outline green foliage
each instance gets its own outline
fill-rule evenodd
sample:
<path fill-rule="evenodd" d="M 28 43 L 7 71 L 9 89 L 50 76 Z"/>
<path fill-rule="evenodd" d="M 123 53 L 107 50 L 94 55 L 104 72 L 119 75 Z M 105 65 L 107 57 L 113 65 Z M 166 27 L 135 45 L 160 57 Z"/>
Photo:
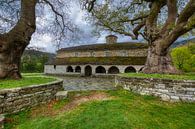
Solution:
<path fill-rule="evenodd" d="M 195 43 L 191 42 L 189 42 L 188 46 L 190 51 L 191 51 L 192 54 L 195 54 Z"/>
<path fill-rule="evenodd" d="M 132 77 L 145 78 L 154 78 L 165 79 L 180 80 L 195 80 L 195 73 L 191 73 L 180 75 L 176 75 L 162 74 L 151 74 L 137 73 L 122 73 L 124 74 L 120 74 L 120 76 L 128 77 Z"/>
<path fill-rule="evenodd" d="M 39 112 L 35 117 L 33 109 L 27 111 L 23 111 L 19 113 L 12 115 L 7 115 L 7 119 L 11 121 L 6 122 L 5 128 L 8 129 L 14 128 L 21 129 L 193 129 L 195 126 L 195 103 L 170 103 L 161 101 L 155 97 L 147 96 L 143 96 L 126 91 L 122 90 L 116 91 L 107 91 L 106 93 L 113 98 L 109 100 L 105 100 L 86 102 L 78 106 L 71 110 L 67 111 L 62 111 L 63 108 L 59 109 L 59 114 L 51 116 L 46 115 L 44 116 L 45 111 L 51 112 L 55 107 L 50 107 L 48 111 L 48 105 L 45 105 L 43 112 Z M 73 99 L 69 98 L 71 102 L 67 103 L 64 103 L 64 106 L 71 103 Z M 39 110 L 40 106 L 34 110 Z"/>
<path fill-rule="evenodd" d="M 195 72 L 195 44 L 188 44 L 188 45 L 180 47 L 175 48 L 171 51 L 171 55 L 173 60 L 174 65 L 179 69 L 186 72 Z"/>
<path fill-rule="evenodd" d="M 132 65 L 144 65 L 146 60 L 146 57 L 69 57 L 71 58 L 56 59 L 56 62 L 55 63 L 59 65 L 62 64 L 72 64 L 70 65 L 75 64 L 75 65 L 84 64 L 91 64 L 100 65 L 102 64 L 107 65 L 105 64 L 110 65 L 121 65 L 119 64 L 127 65 L 131 64 Z"/>
<path fill-rule="evenodd" d="M 22 79 L 20 80 L 9 80 L 11 79 L 4 80 L 0 80 L 0 89 L 11 88 L 21 87 L 33 85 L 46 83 L 51 82 L 56 80 L 55 78 L 51 77 L 49 77 L 41 75 L 34 75 L 33 73 L 31 77 L 31 74 L 27 74 L 29 75 L 24 75 Z"/>
<path fill-rule="evenodd" d="M 44 65 L 48 60 L 48 56 L 46 55 L 42 55 L 38 56 L 34 55 L 24 55 L 22 58 L 21 67 L 21 71 L 24 72 L 43 72 L 44 70 Z"/>

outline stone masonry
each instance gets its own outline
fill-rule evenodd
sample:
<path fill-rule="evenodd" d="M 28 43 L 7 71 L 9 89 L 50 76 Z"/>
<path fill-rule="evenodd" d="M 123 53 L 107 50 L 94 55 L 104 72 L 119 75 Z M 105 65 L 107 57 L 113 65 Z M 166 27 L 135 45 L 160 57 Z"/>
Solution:
<path fill-rule="evenodd" d="M 160 97 L 163 101 L 167 101 L 176 102 L 180 101 L 187 102 L 195 102 L 195 81 L 193 80 L 176 80 L 164 79 L 160 79 L 148 78 L 150 79 L 142 78 L 130 78 L 126 77 L 116 76 L 115 81 L 116 86 L 122 86 L 124 89 L 132 91 L 138 93 L 142 95 L 152 95 Z"/>
<path fill-rule="evenodd" d="M 6 89 L 0 90 L 0 115 L 2 114 L 6 114 L 15 113 L 25 109 L 28 108 L 44 103 L 46 103 L 50 101 L 55 99 L 55 96 L 57 92 L 64 90 L 63 85 L 63 81 L 60 79 L 57 80 L 57 81 L 45 84 L 37 85 L 26 87 L 16 88 L 10 89 Z"/>
<path fill-rule="evenodd" d="M 146 43 L 124 42 L 117 43 L 117 37 L 118 36 L 110 35 L 106 37 L 106 43 L 94 44 L 84 45 L 71 47 L 63 48 L 57 51 L 57 53 L 56 57 L 45 64 L 44 71 L 45 74 L 67 75 L 71 74 L 75 75 L 88 76 L 111 74 L 125 73 L 134 72 L 140 72 L 142 69 L 145 63 L 147 55 L 148 46 Z"/>

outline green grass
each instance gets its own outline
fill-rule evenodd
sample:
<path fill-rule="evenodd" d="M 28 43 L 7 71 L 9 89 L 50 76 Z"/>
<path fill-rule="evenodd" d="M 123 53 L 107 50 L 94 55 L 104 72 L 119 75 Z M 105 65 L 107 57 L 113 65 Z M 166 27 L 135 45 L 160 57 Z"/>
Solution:
<path fill-rule="evenodd" d="M 0 90 L 3 89 L 12 88 L 21 87 L 33 85 L 42 84 L 54 81 L 57 79 L 53 77 L 42 76 L 44 75 L 40 74 L 33 74 L 35 73 L 31 74 L 29 73 L 27 74 L 22 74 L 23 78 L 20 80 L 14 80 L 8 79 L 4 80 L 0 80 Z"/>
<path fill-rule="evenodd" d="M 151 74 L 137 73 L 123 73 L 125 74 L 120 74 L 120 76 L 127 77 L 131 77 L 146 78 L 157 78 L 166 79 L 181 80 L 195 80 L 195 73 L 191 73 L 179 75 L 175 75 L 163 74 Z"/>
<path fill-rule="evenodd" d="M 63 105 L 65 105 L 72 101 L 71 97 L 68 98 L 68 100 L 60 101 L 48 110 L 43 110 L 43 112 L 51 112 L 53 108 L 60 111 L 58 115 L 48 116 L 40 115 L 43 113 L 38 113 L 36 116 L 32 115 L 35 109 L 37 110 L 41 108 L 39 107 L 34 109 L 23 111 L 19 113 L 12 115 L 7 116 L 7 122 L 4 129 L 18 128 L 16 129 L 195 129 L 195 103 L 171 103 L 163 102 L 156 98 L 151 96 L 142 96 L 135 94 L 122 90 L 116 91 L 107 91 L 105 92 L 114 98 L 110 100 L 93 101 L 82 104 L 70 111 L 63 111 L 59 109 L 59 108 L 63 109 Z M 48 109 L 48 105 L 45 105 L 45 108 Z M 58 108 L 56 109 L 56 105 Z"/>

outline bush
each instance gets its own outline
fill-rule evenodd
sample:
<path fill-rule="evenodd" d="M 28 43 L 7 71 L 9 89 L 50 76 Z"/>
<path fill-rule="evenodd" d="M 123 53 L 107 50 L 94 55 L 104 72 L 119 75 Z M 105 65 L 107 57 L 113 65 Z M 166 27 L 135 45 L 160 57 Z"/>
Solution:
<path fill-rule="evenodd" d="M 171 54 L 174 65 L 179 69 L 185 72 L 195 72 L 195 55 L 194 50 L 195 52 L 195 45 L 193 44 L 191 44 L 187 46 L 183 46 L 175 48 L 171 51 Z"/>
<path fill-rule="evenodd" d="M 47 61 L 48 60 L 48 56 L 36 56 L 30 55 L 32 56 L 25 55 L 22 57 L 21 66 L 21 71 L 25 73 L 30 72 L 34 72 L 32 73 L 37 72 L 43 72 L 44 70 L 44 65 Z"/>

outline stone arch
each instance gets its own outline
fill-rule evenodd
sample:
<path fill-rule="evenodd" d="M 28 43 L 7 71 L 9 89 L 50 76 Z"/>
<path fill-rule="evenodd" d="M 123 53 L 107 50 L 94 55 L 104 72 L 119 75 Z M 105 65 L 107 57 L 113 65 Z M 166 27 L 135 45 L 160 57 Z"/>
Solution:
<path fill-rule="evenodd" d="M 124 72 L 127 73 L 135 73 L 136 71 L 136 69 L 132 66 L 128 66 L 125 70 Z"/>
<path fill-rule="evenodd" d="M 139 70 L 140 73 L 144 68 L 145 67 L 141 67 Z"/>
<path fill-rule="evenodd" d="M 73 72 L 73 70 L 72 66 L 68 66 L 66 70 L 66 72 Z"/>
<path fill-rule="evenodd" d="M 98 66 L 96 69 L 96 73 L 106 73 L 106 69 L 102 66 Z"/>
<path fill-rule="evenodd" d="M 81 73 L 81 67 L 80 66 L 76 66 L 75 71 L 77 73 Z"/>
<path fill-rule="evenodd" d="M 92 74 L 92 67 L 89 65 L 88 64 L 85 68 L 85 76 L 91 76 Z"/>
<path fill-rule="evenodd" d="M 109 68 L 108 73 L 111 74 L 118 74 L 119 73 L 119 69 L 115 66 L 113 66 Z"/>

